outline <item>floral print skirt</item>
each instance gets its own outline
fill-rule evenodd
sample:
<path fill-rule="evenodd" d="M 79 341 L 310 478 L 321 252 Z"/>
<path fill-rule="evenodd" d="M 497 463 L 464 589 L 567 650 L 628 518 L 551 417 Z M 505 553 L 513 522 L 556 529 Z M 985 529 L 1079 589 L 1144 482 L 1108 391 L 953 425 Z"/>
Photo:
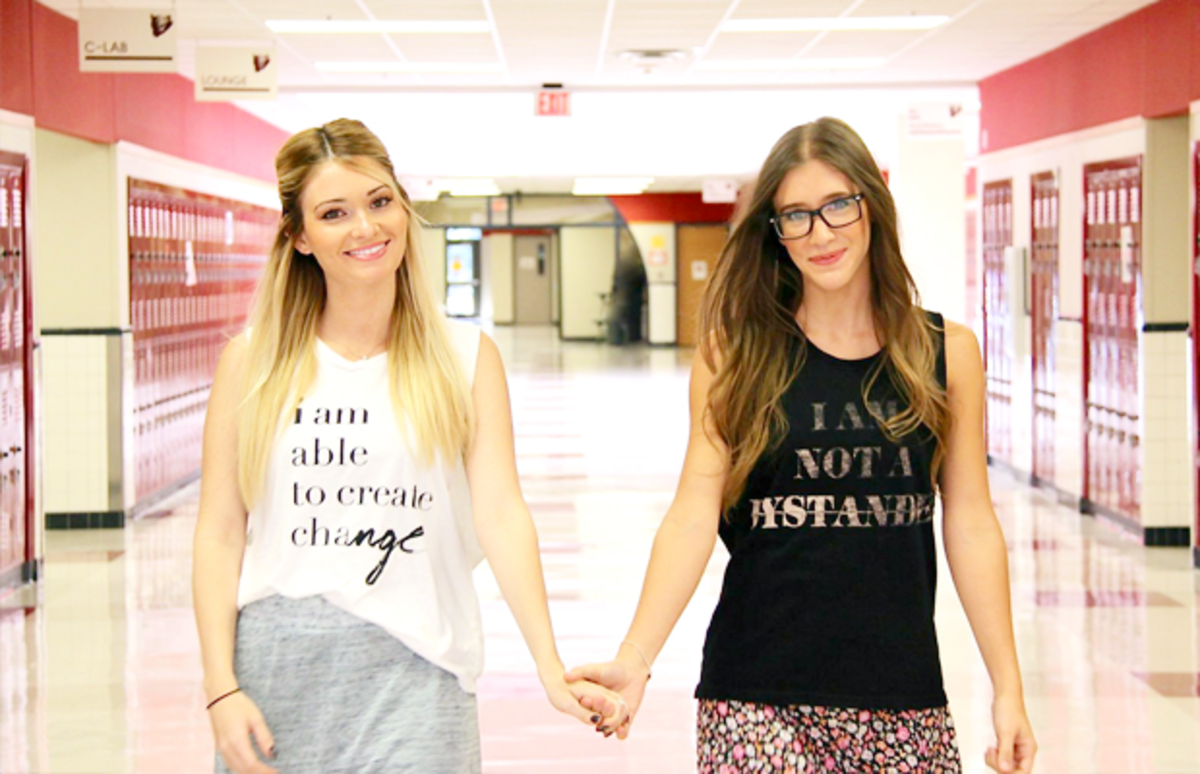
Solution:
<path fill-rule="evenodd" d="M 962 768 L 953 721 L 947 707 L 915 710 L 871 710 L 797 705 L 781 706 L 735 701 L 704 699 L 699 704 L 697 738 L 697 769 L 700 774 L 736 774 L 742 772 L 765 772 L 784 774 L 864 773 L 879 774 L 961 774 Z"/>

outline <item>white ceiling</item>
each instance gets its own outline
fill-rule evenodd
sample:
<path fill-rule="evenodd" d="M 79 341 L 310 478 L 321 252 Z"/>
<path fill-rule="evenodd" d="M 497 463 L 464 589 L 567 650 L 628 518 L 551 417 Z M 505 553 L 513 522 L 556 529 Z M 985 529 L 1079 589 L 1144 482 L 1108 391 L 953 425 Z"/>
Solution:
<path fill-rule="evenodd" d="M 363 119 L 385 139 L 401 170 L 424 176 L 494 176 L 506 190 L 569 190 L 571 176 L 586 174 L 651 174 L 658 179 L 652 190 L 698 189 L 701 177 L 751 175 L 777 135 L 794 124 L 824 114 L 836 114 L 854 124 L 886 165 L 900 116 L 908 105 L 927 102 L 977 103 L 977 80 L 1034 57 L 1152 3 L 1145 0 L 83 0 L 88 7 L 172 7 L 181 40 L 181 71 L 190 76 L 195 42 L 274 42 L 280 71 L 280 98 L 272 102 L 244 102 L 241 106 L 290 132 L 343 114 Z M 952 21 L 927 32 L 734 33 L 718 31 L 723 20 L 812 16 L 893 16 L 944 13 Z M 490 21 L 491 33 L 418 35 L 274 35 L 264 25 L 266 19 L 342 19 Z M 317 71 L 316 61 L 480 62 L 500 67 L 497 72 L 466 74 L 333 74 Z M 749 59 L 799 60 L 832 57 L 883 57 L 884 64 L 865 70 L 723 72 L 703 69 L 706 64 Z M 547 82 L 562 83 L 572 96 L 570 118 L 534 118 L 534 92 Z M 680 49 L 685 57 L 647 72 L 619 55 L 628 49 Z M 38 0 L 68 16 L 77 16 L 80 0 Z"/>

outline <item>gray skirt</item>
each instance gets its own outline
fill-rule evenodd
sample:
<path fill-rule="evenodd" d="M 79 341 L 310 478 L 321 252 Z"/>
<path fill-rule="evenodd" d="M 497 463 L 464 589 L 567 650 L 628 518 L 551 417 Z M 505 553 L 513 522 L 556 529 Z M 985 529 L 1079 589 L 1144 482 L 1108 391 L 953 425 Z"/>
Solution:
<path fill-rule="evenodd" d="M 476 697 L 463 691 L 453 675 L 423 659 L 377 625 L 365 621 L 316 596 L 297 600 L 275 596 L 249 604 L 239 612 L 234 666 L 242 690 L 258 705 L 275 739 L 276 758 L 267 762 L 284 774 L 388 774 L 417 771 L 423 774 L 478 774 L 481 769 Z M 217 754 L 216 773 L 229 773 Z"/>

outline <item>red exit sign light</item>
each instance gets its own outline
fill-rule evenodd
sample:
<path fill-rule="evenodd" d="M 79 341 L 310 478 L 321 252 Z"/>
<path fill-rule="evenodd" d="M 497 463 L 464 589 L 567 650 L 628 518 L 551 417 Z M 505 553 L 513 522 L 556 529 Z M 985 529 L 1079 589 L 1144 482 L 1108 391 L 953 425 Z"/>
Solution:
<path fill-rule="evenodd" d="M 558 90 L 538 92 L 536 102 L 536 116 L 569 116 L 569 92 Z"/>

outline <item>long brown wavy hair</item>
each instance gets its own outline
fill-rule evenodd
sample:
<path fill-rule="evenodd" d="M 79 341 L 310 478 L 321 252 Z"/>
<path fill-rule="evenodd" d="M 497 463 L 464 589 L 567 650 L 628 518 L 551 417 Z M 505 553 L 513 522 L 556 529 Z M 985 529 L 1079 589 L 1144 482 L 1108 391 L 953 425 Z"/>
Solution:
<path fill-rule="evenodd" d="M 262 489 L 270 456 L 280 431 L 282 418 L 293 413 L 317 376 L 316 343 L 318 322 L 326 302 L 325 275 L 314 257 L 296 250 L 296 241 L 305 228 L 300 199 L 314 172 L 325 163 L 338 163 L 387 184 L 408 213 L 405 253 L 395 277 L 396 293 L 389 326 L 388 357 L 391 400 L 404 437 L 411 428 L 416 451 L 422 460 L 452 459 L 466 451 L 474 431 L 474 415 L 470 389 L 433 294 L 420 253 L 422 222 L 398 180 L 384 144 L 365 126 L 356 120 L 342 119 L 299 132 L 287 140 L 275 160 L 282 211 L 273 247 L 259 284 L 250 320 L 242 399 L 238 416 L 238 476 L 244 503 L 252 508 Z"/>
<path fill-rule="evenodd" d="M 879 168 L 862 140 L 845 122 L 827 117 L 788 130 L 772 149 L 722 251 L 704 295 L 699 316 L 699 338 L 702 357 L 715 375 L 704 408 L 730 455 L 730 467 L 722 498 L 725 514 L 740 500 L 751 470 L 763 454 L 778 447 L 789 428 L 780 400 L 804 363 L 807 342 L 795 319 L 805 291 L 802 276 L 770 225 L 776 192 L 789 171 L 811 160 L 820 160 L 842 173 L 863 196 L 870 228 L 868 255 L 874 325 L 884 352 L 861 386 L 865 406 L 875 415 L 867 398 L 879 377 L 888 378 L 907 406 L 895 416 L 874 415 L 888 437 L 895 440 L 924 427 L 936 438 L 931 484 L 936 485 L 951 420 L 945 389 L 937 380 L 938 345 L 933 325 L 919 304 L 919 293 L 901 254 L 894 200 Z"/>

